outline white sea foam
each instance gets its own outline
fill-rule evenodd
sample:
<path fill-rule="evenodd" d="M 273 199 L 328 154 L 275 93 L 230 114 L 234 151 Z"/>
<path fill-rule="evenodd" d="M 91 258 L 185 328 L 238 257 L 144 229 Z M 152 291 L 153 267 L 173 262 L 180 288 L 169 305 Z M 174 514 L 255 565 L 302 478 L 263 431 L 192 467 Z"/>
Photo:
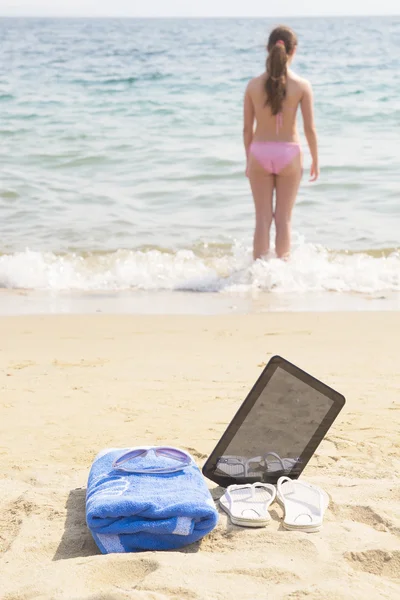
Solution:
<path fill-rule="evenodd" d="M 322 247 L 301 243 L 294 250 L 290 260 L 285 262 L 272 258 L 268 260 L 252 262 L 250 249 L 237 245 L 222 253 L 220 248 L 206 255 L 192 250 L 181 250 L 174 252 L 164 252 L 157 250 L 121 250 L 105 254 L 82 255 L 74 254 L 58 255 L 27 250 L 23 252 L 0 256 L 0 287 L 12 289 L 20 288 L 37 290 L 74 291 L 116 291 L 123 290 L 223 292 L 233 294 L 262 290 L 278 293 L 341 292 L 355 292 L 369 295 L 383 292 L 400 291 L 400 252 L 393 252 L 386 256 L 377 257 L 367 253 L 334 253 Z"/>

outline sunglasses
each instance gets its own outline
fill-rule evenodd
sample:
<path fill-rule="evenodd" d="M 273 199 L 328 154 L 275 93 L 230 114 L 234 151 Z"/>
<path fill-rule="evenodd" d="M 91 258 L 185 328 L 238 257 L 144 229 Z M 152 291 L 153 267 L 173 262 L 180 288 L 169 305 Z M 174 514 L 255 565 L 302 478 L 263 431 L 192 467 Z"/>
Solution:
<path fill-rule="evenodd" d="M 193 462 L 190 456 L 183 451 L 170 447 L 161 447 L 139 448 L 135 448 L 125 453 L 114 461 L 113 465 L 113 469 L 130 473 L 144 474 L 174 473 L 182 470 Z M 151 453 L 159 460 L 159 464 L 147 464 L 139 459 L 147 457 Z"/>

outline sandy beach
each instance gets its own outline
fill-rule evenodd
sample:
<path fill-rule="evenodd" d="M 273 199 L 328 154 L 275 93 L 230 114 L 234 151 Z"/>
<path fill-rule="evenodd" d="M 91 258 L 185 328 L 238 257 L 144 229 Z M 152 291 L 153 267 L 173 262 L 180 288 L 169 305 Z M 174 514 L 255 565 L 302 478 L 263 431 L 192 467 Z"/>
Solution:
<path fill-rule="evenodd" d="M 400 462 L 399 412 L 400 408 L 400 312 L 355 313 L 274 313 L 259 315 L 203 316 L 26 316 L 0 318 L 0 506 L 0 600 L 298 600 L 391 599 L 400 597 L 400 489 L 398 477 Z M 347 404 L 303 474 L 303 478 L 326 489 L 331 501 L 321 533 L 286 532 L 281 526 L 282 510 L 276 502 L 271 509 L 272 520 L 266 529 L 250 530 L 234 527 L 222 511 L 217 528 L 200 543 L 179 552 L 130 554 L 101 556 L 85 524 L 85 489 L 91 462 L 101 448 L 158 443 L 176 445 L 191 451 L 201 467 L 270 357 L 278 353 L 346 395 Z M 216 500 L 223 491 L 208 482 Z"/>

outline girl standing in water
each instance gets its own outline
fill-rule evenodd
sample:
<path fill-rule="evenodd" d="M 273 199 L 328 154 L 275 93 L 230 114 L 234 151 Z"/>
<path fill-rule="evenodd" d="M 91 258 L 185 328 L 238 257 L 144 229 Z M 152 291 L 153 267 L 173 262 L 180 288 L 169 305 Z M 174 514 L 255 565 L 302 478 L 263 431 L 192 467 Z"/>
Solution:
<path fill-rule="evenodd" d="M 270 247 L 270 228 L 274 217 L 276 228 L 276 253 L 279 258 L 287 258 L 290 252 L 291 234 L 291 216 L 302 176 L 302 155 L 296 121 L 297 109 L 301 107 L 305 134 L 312 158 L 311 181 L 316 181 L 319 175 L 318 151 L 316 130 L 314 122 L 313 99 L 312 89 L 310 83 L 296 75 L 289 68 L 297 49 L 297 37 L 291 29 L 281 26 L 273 30 L 269 39 L 267 65 L 266 72 L 250 81 L 246 90 L 244 104 L 244 142 L 247 160 L 246 173 L 249 179 L 254 200 L 256 220 L 253 255 L 255 260 L 268 254 Z M 275 213 L 273 209 L 273 197 L 274 189 L 276 194 Z"/>

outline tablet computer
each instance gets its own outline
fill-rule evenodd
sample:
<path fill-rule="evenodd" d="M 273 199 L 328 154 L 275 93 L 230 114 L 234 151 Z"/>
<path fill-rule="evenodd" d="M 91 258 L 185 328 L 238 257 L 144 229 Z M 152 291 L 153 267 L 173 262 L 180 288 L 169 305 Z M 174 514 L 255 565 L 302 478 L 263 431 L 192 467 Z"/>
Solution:
<path fill-rule="evenodd" d="M 203 467 L 204 476 L 224 487 L 234 484 L 251 483 L 257 481 L 275 484 L 280 477 L 284 475 L 296 480 L 300 475 L 345 404 L 345 398 L 339 393 L 291 363 L 279 356 L 274 356 L 270 361 L 229 425 L 225 432 Z"/>

